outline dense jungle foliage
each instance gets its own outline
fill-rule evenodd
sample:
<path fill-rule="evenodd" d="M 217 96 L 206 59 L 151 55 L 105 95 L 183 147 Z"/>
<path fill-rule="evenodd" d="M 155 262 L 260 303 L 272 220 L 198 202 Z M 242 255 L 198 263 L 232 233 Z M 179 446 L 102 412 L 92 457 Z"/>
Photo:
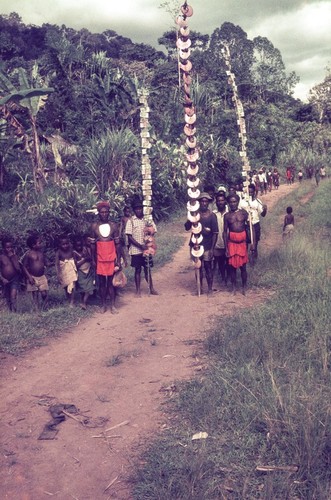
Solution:
<path fill-rule="evenodd" d="M 0 233 L 10 233 L 23 242 L 28 230 L 39 229 L 48 240 L 63 230 L 75 232 L 84 228 L 92 216 L 85 213 L 101 198 L 112 199 L 113 215 L 117 217 L 133 195 L 140 192 L 140 127 L 137 89 L 149 89 L 151 147 L 150 152 L 153 174 L 153 202 L 155 219 L 159 220 L 182 205 L 186 198 L 186 174 L 183 159 L 183 119 L 182 92 L 179 86 L 176 30 L 164 33 L 158 40 L 162 51 L 141 43 L 137 44 L 111 30 L 98 33 L 47 24 L 41 26 L 25 25 L 16 13 L 0 16 L 0 107 L 2 114 L 0 125 Z M 330 74 L 311 91 L 310 103 L 304 104 L 291 96 L 298 79 L 294 73 L 287 74 L 280 51 L 266 38 L 257 37 L 251 41 L 241 27 L 225 22 L 209 36 L 192 31 L 193 97 L 197 112 L 197 140 L 201 149 L 200 178 L 202 183 L 214 184 L 234 181 L 241 173 L 236 115 L 221 49 L 223 42 L 227 42 L 231 50 L 232 66 L 245 111 L 249 156 L 252 167 L 275 166 L 281 171 L 290 163 L 304 169 L 328 164 L 328 152 L 331 140 L 330 126 L 331 114 Z"/>

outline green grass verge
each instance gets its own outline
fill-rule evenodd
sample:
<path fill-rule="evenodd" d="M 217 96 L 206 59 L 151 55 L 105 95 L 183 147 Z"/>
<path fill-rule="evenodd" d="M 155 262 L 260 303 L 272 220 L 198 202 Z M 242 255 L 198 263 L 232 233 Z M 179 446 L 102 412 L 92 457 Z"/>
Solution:
<path fill-rule="evenodd" d="M 287 205 L 293 205 L 298 218 L 301 210 L 305 220 L 297 225 L 295 237 L 258 263 L 256 268 L 260 286 L 273 287 L 275 292 L 265 304 L 227 319 L 221 318 L 209 336 L 205 346 L 210 359 L 207 373 L 201 378 L 180 384 L 178 396 L 169 403 L 171 427 L 151 444 L 140 459 L 140 465 L 133 480 L 135 499 L 206 499 L 314 499 L 325 500 L 331 498 L 331 451 L 330 318 L 330 216 L 329 201 L 330 180 L 320 184 L 313 197 L 302 208 L 299 201 L 304 199 L 306 186 L 283 200 L 273 216 L 275 224 Z M 208 432 L 208 439 L 192 440 L 193 433 Z M 269 466 L 270 472 L 264 473 L 257 471 L 256 466 Z"/>
<path fill-rule="evenodd" d="M 56 283 L 56 278 L 52 276 L 48 310 L 37 314 L 32 311 L 32 305 L 29 294 L 21 292 L 18 298 L 18 313 L 14 314 L 7 311 L 4 299 L 0 301 L 1 324 L 0 333 L 0 351 L 16 355 L 34 347 L 37 347 L 46 343 L 48 337 L 55 337 L 60 336 L 62 332 L 75 325 L 81 319 L 89 316 L 97 311 L 98 300 L 94 299 L 86 312 L 77 307 L 70 309 L 66 303 L 63 291 L 58 289 Z M 184 241 L 182 225 L 177 214 L 170 221 L 158 224 L 157 243 L 158 247 L 155 259 L 155 271 L 172 260 L 174 255 Z M 129 267 L 125 270 L 129 283 L 133 283 L 133 270 Z"/>

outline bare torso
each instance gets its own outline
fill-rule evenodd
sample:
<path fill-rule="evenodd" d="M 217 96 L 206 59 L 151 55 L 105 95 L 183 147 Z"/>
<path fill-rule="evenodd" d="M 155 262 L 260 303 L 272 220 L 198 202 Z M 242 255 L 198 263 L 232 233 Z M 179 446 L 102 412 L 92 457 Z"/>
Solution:
<path fill-rule="evenodd" d="M 23 262 L 23 264 L 28 272 L 33 276 L 38 277 L 43 276 L 45 272 L 45 258 L 43 252 L 36 250 L 29 250 L 25 256 Z"/>

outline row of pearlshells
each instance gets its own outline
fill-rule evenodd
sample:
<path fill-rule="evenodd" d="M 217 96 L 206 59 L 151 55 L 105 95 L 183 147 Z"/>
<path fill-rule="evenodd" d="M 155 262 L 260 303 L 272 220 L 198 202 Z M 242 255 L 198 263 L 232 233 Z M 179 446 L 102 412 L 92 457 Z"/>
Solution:
<path fill-rule="evenodd" d="M 181 7 L 181 14 L 177 17 L 176 22 L 179 27 L 177 40 L 176 44 L 179 51 L 179 65 L 183 82 L 185 120 L 184 133 L 186 136 L 185 144 L 187 148 L 186 159 L 188 164 L 187 169 L 188 178 L 187 179 L 189 201 L 187 203 L 187 218 L 192 223 L 191 236 L 191 240 L 192 244 L 191 251 L 196 267 L 201 264 L 199 258 L 204 254 L 204 249 L 201 244 L 203 239 L 201 233 L 202 229 L 199 212 L 200 204 L 198 200 L 200 193 L 198 187 L 200 182 L 197 176 L 199 168 L 197 163 L 199 159 L 199 151 L 196 146 L 197 142 L 195 135 L 196 131 L 196 115 L 195 110 L 191 96 L 191 91 L 190 87 L 192 80 L 191 74 L 192 64 L 189 59 L 190 53 L 191 41 L 189 37 L 190 31 L 186 20 L 193 15 L 193 9 L 185 2 Z"/>

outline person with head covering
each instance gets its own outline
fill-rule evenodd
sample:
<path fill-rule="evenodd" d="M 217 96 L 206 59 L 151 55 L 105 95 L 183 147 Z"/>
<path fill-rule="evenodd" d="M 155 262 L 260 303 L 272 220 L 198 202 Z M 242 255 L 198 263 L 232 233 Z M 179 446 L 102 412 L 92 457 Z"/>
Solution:
<path fill-rule="evenodd" d="M 144 218 L 143 205 L 142 201 L 138 199 L 135 199 L 132 204 L 134 215 L 128 219 L 126 224 L 125 233 L 128 239 L 129 247 L 129 254 L 131 257 L 131 265 L 135 270 L 136 297 L 141 297 L 141 271 L 143 267 L 146 281 L 149 286 L 149 291 L 151 295 L 158 295 L 158 294 L 154 287 L 153 283 L 151 270 L 153 266 L 153 259 L 152 257 L 155 252 L 155 246 L 148 244 L 149 235 L 153 236 L 157 231 L 154 221 L 148 224 L 147 223 Z"/>
<path fill-rule="evenodd" d="M 120 246 L 119 228 L 117 223 L 109 220 L 110 212 L 110 206 L 109 202 L 103 201 L 98 203 L 96 207 L 98 212 L 98 221 L 92 224 L 92 232 L 94 240 L 93 251 L 93 258 L 96 268 L 96 272 L 98 280 L 99 290 L 102 306 L 102 311 L 105 312 L 107 308 L 106 305 L 107 296 L 110 297 L 111 314 L 115 314 L 118 312 L 115 306 L 115 291 L 112 283 L 112 279 L 116 268 L 119 268 Z"/>
<path fill-rule="evenodd" d="M 202 262 L 207 282 L 208 294 L 212 294 L 213 278 L 213 270 L 212 265 L 214 254 L 214 249 L 216 244 L 218 233 L 218 225 L 216 215 L 209 209 L 209 205 L 212 201 L 212 197 L 206 192 L 202 192 L 198 199 L 200 203 L 199 214 L 199 221 L 202 227 L 201 233 L 202 237 L 201 244 L 203 248 L 203 253 L 200 258 Z M 192 222 L 188 219 L 184 226 L 187 231 L 191 230 L 192 226 Z M 200 268 L 200 274 L 201 290 L 202 288 L 202 268 Z M 190 241 L 190 245 L 193 246 L 193 245 Z"/>

